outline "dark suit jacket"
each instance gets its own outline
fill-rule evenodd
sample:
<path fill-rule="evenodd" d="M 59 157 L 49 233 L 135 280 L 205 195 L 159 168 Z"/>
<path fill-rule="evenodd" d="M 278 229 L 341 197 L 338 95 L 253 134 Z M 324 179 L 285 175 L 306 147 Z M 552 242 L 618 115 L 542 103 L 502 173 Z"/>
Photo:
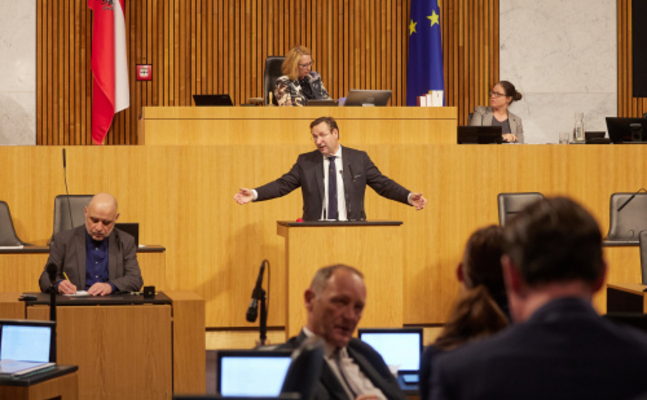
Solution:
<path fill-rule="evenodd" d="M 647 363 L 647 335 L 637 330 L 615 324 L 599 316 L 588 302 L 576 298 L 563 298 L 552 301 L 535 312 L 528 321 L 511 327 L 496 335 L 446 353 L 438 354 L 433 364 L 431 393 L 434 400 L 447 399 L 516 399 L 532 400 L 587 399 L 632 399 L 647 390 L 645 367 Z"/>
<path fill-rule="evenodd" d="M 390 400 L 406 400 L 406 396 L 402 392 L 395 377 L 390 372 L 387 366 L 380 355 L 371 347 L 367 344 L 357 339 L 352 338 L 347 347 L 348 354 L 358 365 L 366 377 Z M 354 400 L 349 399 L 343 387 L 330 367 L 327 362 L 324 361 L 322 368 L 321 376 L 313 398 L 315 400 Z M 292 338 L 287 342 L 276 349 L 281 350 L 296 350 L 307 338 L 303 331 L 297 336 Z"/>
<path fill-rule="evenodd" d="M 64 279 L 63 271 L 78 290 L 84 290 L 86 281 L 86 226 L 82 226 L 56 234 L 50 246 L 50 252 L 47 264 L 53 263 L 58 267 L 57 280 Z M 109 260 L 109 281 L 115 286 L 117 291 L 138 291 L 143 286 L 143 281 L 136 256 L 136 247 L 133 236 L 114 228 L 108 238 L 109 242 L 108 256 Z M 49 287 L 50 283 L 46 270 L 41 275 L 39 283 L 41 289 L 44 293 Z"/>
<path fill-rule="evenodd" d="M 364 199 L 367 184 L 381 196 L 407 204 L 410 191 L 380 173 L 378 169 L 370 159 L 366 152 L 356 150 L 342 146 L 343 172 L 344 185 L 350 209 L 349 220 L 365 220 Z M 317 150 L 309 153 L 301 154 L 290 171 L 277 180 L 255 189 L 258 195 L 257 201 L 268 200 L 286 195 L 299 187 L 302 189 L 303 203 L 303 220 L 320 220 L 323 207 L 324 191 L 323 155 Z"/>

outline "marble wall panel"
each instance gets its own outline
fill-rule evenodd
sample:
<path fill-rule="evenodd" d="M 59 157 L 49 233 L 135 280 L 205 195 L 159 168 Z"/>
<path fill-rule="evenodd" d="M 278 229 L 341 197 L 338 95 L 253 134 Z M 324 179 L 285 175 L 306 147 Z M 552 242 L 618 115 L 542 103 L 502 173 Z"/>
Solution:
<path fill-rule="evenodd" d="M 546 143 L 556 142 L 560 131 L 573 130 L 574 112 L 583 112 L 585 116 L 585 130 L 606 130 L 604 117 L 617 115 L 617 54 L 616 9 L 615 1 L 605 0 L 544 0 L 540 1 L 520 0 L 500 0 L 500 79 L 511 81 L 525 97 L 511 109 L 523 119 L 526 143 Z"/>
<path fill-rule="evenodd" d="M 36 42 L 36 0 L 0 0 L 0 145 L 23 144 L 35 144 L 36 140 Z"/>

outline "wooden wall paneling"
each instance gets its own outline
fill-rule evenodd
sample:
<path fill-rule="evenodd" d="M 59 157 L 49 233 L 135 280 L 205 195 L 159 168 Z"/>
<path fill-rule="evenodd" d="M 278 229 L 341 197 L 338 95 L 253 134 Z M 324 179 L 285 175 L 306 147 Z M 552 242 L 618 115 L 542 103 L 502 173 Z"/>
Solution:
<path fill-rule="evenodd" d="M 632 4 L 631 0 L 617 0 L 618 69 L 618 76 L 617 80 L 618 92 L 618 116 L 623 117 L 641 117 L 647 110 L 647 105 L 643 98 L 633 98 L 632 44 Z"/>
<path fill-rule="evenodd" d="M 127 1 L 125 6 L 131 99 L 131 107 L 115 115 L 113 125 L 106 138 L 105 144 L 137 144 L 137 121 L 143 106 L 167 106 L 192 105 L 192 95 L 198 93 L 229 93 L 236 104 L 245 103 L 249 97 L 262 97 L 264 60 L 267 56 L 285 54 L 293 45 L 302 44 L 312 48 L 316 67 L 333 97 L 345 97 L 350 89 L 392 89 L 391 105 L 400 106 L 405 102 L 408 35 L 409 0 L 332 0 L 324 2 L 312 0 L 168 0 Z M 91 51 L 92 12 L 85 3 L 55 2 L 44 0 L 38 3 L 38 70 L 37 143 L 46 145 L 65 144 L 90 144 L 92 78 L 90 69 Z M 441 0 L 441 10 L 447 106 L 458 106 L 460 120 L 464 121 L 475 105 L 486 103 L 489 84 L 498 78 L 498 0 Z M 153 81 L 135 81 L 134 65 L 147 62 L 153 65 Z"/>

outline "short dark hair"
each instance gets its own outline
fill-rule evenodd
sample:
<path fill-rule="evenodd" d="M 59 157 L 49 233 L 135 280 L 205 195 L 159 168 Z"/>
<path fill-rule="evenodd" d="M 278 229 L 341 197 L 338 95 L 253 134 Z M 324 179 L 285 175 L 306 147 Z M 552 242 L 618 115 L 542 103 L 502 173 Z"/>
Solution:
<path fill-rule="evenodd" d="M 545 283 L 581 280 L 591 283 L 595 281 L 601 276 L 604 266 L 602 255 L 602 235 L 598 224 L 592 215 L 578 203 L 566 197 L 555 197 L 540 200 L 529 205 L 507 223 L 504 229 L 505 251 L 526 283 L 531 286 Z"/>
<path fill-rule="evenodd" d="M 336 129 L 339 134 L 339 128 L 334 118 L 329 116 L 324 116 L 318 118 L 311 122 L 310 126 L 310 130 L 311 130 L 316 126 L 324 122 L 326 123 L 331 133 L 332 133 L 332 131 Z"/>
<path fill-rule="evenodd" d="M 311 283 L 310 288 L 318 295 L 322 293 L 328 281 L 337 269 L 341 269 L 347 271 L 356 275 L 363 279 L 364 277 L 360 271 L 353 267 L 343 264 L 336 264 L 320 268 L 315 274 Z"/>

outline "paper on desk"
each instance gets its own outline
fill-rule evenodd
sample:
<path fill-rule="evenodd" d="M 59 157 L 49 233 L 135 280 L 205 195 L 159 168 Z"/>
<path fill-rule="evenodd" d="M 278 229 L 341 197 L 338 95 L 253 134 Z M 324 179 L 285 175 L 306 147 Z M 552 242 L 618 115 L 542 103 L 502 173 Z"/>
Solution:
<path fill-rule="evenodd" d="M 64 296 L 73 297 L 79 297 L 90 296 L 88 292 L 83 290 L 84 291 L 77 291 L 73 294 L 64 294 Z"/>
<path fill-rule="evenodd" d="M 15 246 L 0 246 L 0 250 L 11 250 L 18 249 L 22 249 L 25 247 L 22 245 L 19 245 Z"/>

